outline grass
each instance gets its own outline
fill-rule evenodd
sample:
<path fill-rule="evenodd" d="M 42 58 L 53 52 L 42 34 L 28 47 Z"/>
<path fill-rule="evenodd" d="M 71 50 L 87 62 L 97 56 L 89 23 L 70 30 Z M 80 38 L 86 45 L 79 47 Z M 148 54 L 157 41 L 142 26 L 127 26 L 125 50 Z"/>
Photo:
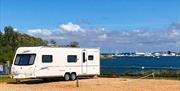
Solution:
<path fill-rule="evenodd" d="M 152 77 L 154 76 L 149 74 L 152 74 L 152 72 L 145 72 L 133 73 L 127 72 L 125 73 L 101 73 L 100 77 L 119 77 L 123 78 L 121 77 L 132 78 L 138 78 L 143 77 L 149 75 L 151 76 L 148 76 L 146 79 L 154 78 Z M 154 72 L 154 75 L 155 79 L 169 79 L 176 80 L 180 80 L 180 72 Z"/>
<path fill-rule="evenodd" d="M 11 80 L 12 80 L 9 75 L 0 75 L 0 82 L 7 82 Z"/>

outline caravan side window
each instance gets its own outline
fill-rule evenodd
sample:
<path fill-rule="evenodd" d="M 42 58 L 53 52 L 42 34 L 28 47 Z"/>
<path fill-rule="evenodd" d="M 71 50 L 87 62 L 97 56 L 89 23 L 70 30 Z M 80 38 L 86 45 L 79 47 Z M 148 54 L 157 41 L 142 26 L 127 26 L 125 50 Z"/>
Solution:
<path fill-rule="evenodd" d="M 45 63 L 51 63 L 53 60 L 53 56 L 51 55 L 42 55 L 42 62 Z"/>
<path fill-rule="evenodd" d="M 67 62 L 69 63 L 73 62 L 77 62 L 77 55 L 68 55 L 67 58 Z"/>
<path fill-rule="evenodd" d="M 89 55 L 88 58 L 88 60 L 94 60 L 94 56 L 93 55 Z"/>

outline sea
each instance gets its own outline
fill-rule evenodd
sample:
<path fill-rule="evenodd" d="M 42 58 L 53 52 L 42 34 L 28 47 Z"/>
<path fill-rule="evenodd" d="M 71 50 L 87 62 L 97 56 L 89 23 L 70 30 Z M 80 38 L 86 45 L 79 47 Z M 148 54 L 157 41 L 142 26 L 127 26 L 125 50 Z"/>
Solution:
<path fill-rule="evenodd" d="M 140 72 L 171 72 L 180 72 L 180 56 L 160 56 L 156 57 L 150 56 L 123 56 L 125 57 L 121 57 L 109 59 L 101 59 L 100 62 L 100 69 L 101 73 L 116 73 L 135 72 L 135 73 Z"/>

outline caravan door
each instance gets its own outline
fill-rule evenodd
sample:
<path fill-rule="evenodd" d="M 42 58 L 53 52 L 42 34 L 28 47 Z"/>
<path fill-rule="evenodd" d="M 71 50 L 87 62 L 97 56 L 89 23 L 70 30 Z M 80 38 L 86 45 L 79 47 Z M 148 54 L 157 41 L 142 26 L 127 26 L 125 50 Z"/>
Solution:
<path fill-rule="evenodd" d="M 87 73 L 87 52 L 88 51 L 84 50 L 82 52 L 82 73 L 85 74 Z"/>

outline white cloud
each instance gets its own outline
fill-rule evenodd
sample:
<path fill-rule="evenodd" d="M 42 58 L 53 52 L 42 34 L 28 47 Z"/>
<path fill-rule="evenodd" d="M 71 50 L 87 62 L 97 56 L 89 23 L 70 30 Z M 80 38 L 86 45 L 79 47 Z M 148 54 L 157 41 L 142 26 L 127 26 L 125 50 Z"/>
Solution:
<path fill-rule="evenodd" d="M 28 32 L 26 33 L 33 35 L 40 35 L 49 36 L 53 33 L 49 30 L 47 29 L 31 29 L 26 31 Z"/>
<path fill-rule="evenodd" d="M 14 31 L 18 31 L 18 29 L 16 28 L 14 28 Z"/>
<path fill-rule="evenodd" d="M 71 23 L 70 21 L 69 23 L 60 25 L 59 27 L 64 30 L 70 32 L 79 32 L 80 30 L 80 32 L 84 31 L 79 25 Z"/>
<path fill-rule="evenodd" d="M 138 33 L 142 31 L 139 29 L 134 29 L 136 30 L 132 30 L 132 31 Z"/>
<path fill-rule="evenodd" d="M 121 35 L 125 36 L 129 36 L 130 34 L 127 32 L 122 32 Z"/>
<path fill-rule="evenodd" d="M 178 32 L 178 31 L 173 29 L 171 35 L 174 36 L 180 36 L 180 32 Z"/>
<path fill-rule="evenodd" d="M 67 38 L 60 36 L 52 36 L 49 38 L 59 40 L 57 39 L 62 40 L 66 39 Z"/>
<path fill-rule="evenodd" d="M 168 51 L 166 50 L 176 51 L 180 47 L 179 42 L 180 44 L 180 29 L 176 28 L 177 29 L 168 29 L 170 28 L 153 31 L 143 29 L 129 30 L 128 31 L 124 30 L 116 31 L 106 29 L 108 28 L 96 27 L 87 27 L 84 29 L 82 29 L 79 25 L 68 22 L 70 23 L 60 25 L 60 28 L 62 29 L 55 29 L 51 30 L 45 29 L 32 29 L 27 31 L 27 33 L 32 35 L 35 36 L 40 37 L 47 40 L 51 39 L 55 39 L 57 43 L 61 44 L 68 43 L 71 41 L 78 41 L 82 47 L 100 47 L 106 49 L 112 49 L 126 51 Z M 84 30 L 86 30 L 86 32 L 80 32 Z M 59 31 L 63 29 L 65 31 Z"/>
<path fill-rule="evenodd" d="M 98 38 L 102 39 L 106 39 L 107 38 L 107 34 L 103 34 L 103 35 L 98 36 Z"/>
<path fill-rule="evenodd" d="M 104 31 L 106 29 L 104 28 L 100 28 Z"/>
<path fill-rule="evenodd" d="M 138 33 L 138 36 L 145 37 L 151 36 L 153 35 L 149 32 L 145 32 L 143 33 Z"/>

